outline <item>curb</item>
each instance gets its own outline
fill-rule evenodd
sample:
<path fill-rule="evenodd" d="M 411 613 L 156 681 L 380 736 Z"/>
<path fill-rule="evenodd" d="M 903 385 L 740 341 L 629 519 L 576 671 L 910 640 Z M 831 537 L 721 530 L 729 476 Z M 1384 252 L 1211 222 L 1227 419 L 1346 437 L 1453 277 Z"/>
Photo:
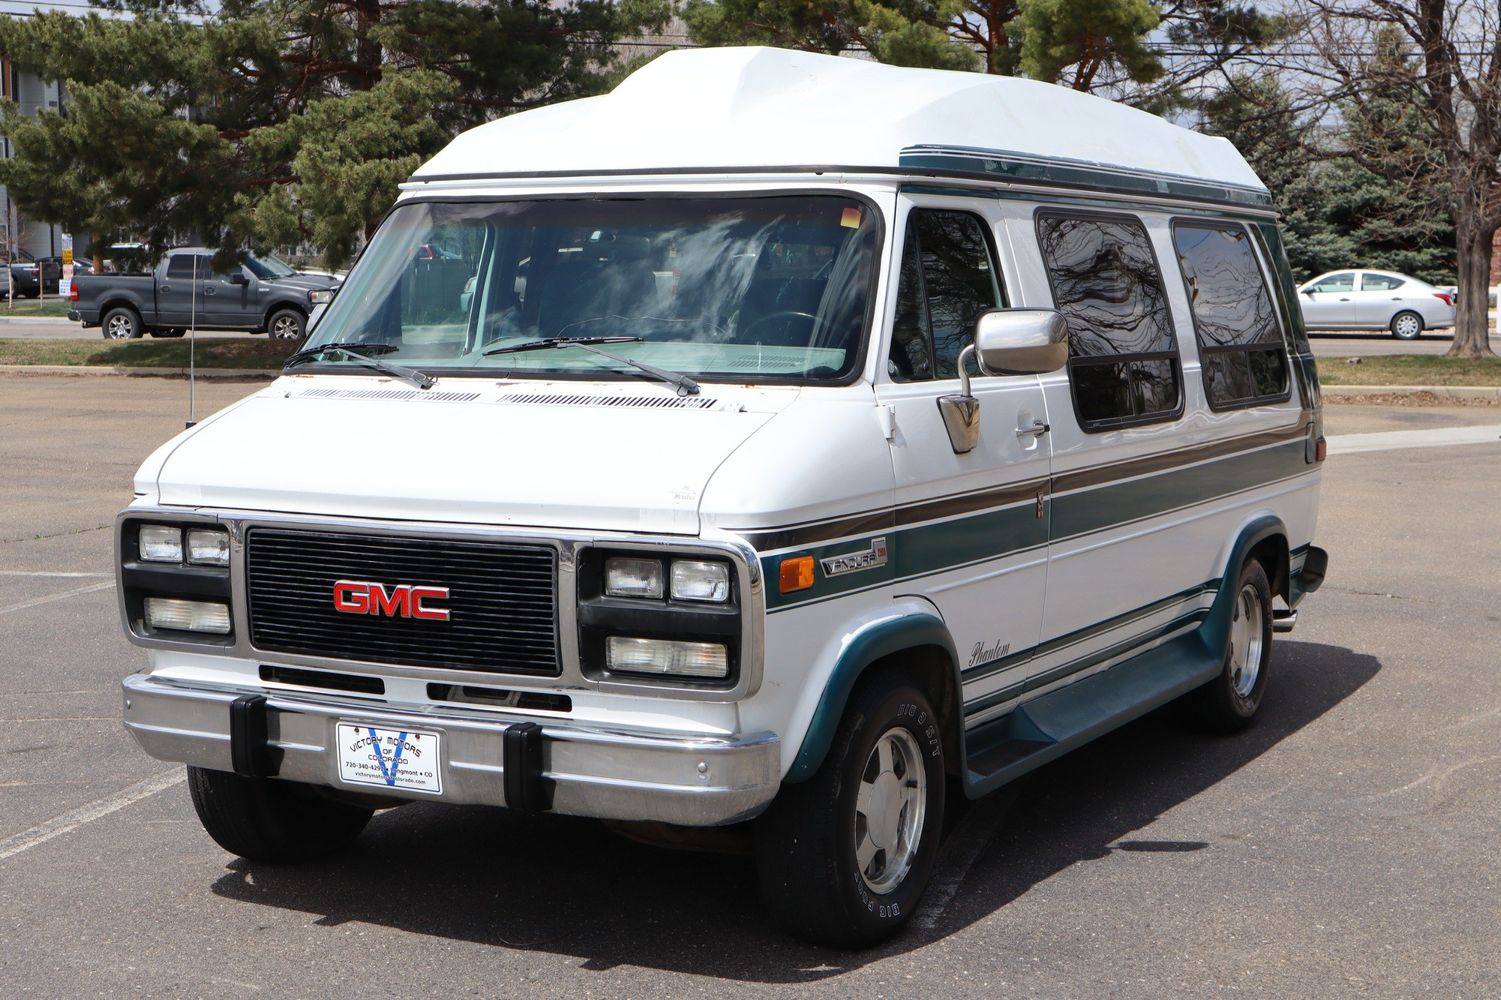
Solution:
<path fill-rule="evenodd" d="M 8 324 L 19 324 L 23 325 L 34 324 L 56 324 L 61 323 L 65 324 L 75 322 L 69 320 L 64 316 L 51 317 L 45 316 L 12 316 L 0 315 L 0 326 Z"/>
<path fill-rule="evenodd" d="M 1443 399 L 1501 399 L 1501 386 L 1391 386 L 1335 385 L 1321 387 L 1321 393 L 1326 398 L 1358 398 L 1370 396 L 1398 396 L 1424 394 Z"/>
<path fill-rule="evenodd" d="M 176 378 L 187 379 L 189 374 L 188 368 L 159 367 L 87 366 L 45 365 L 0 365 L 0 375 L 39 376 L 73 376 L 77 377 L 108 376 Z M 195 378 L 211 380 L 271 381 L 282 375 L 280 370 L 197 368 Z"/>

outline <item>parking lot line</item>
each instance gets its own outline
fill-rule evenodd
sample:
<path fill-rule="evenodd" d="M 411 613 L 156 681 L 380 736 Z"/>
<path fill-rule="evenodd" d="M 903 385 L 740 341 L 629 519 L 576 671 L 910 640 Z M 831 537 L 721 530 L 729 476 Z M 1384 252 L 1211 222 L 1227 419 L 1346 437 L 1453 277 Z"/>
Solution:
<path fill-rule="evenodd" d="M 0 615 L 30 608 L 60 600 L 114 587 L 114 581 L 111 579 L 100 583 L 92 584 L 54 594 L 36 598 L 10 605 L 0 607 Z"/>
<path fill-rule="evenodd" d="M 96 820 L 183 782 L 186 776 L 185 769 L 175 768 L 134 784 L 114 794 L 85 805 L 0 841 L 0 861 L 5 860 Z"/>

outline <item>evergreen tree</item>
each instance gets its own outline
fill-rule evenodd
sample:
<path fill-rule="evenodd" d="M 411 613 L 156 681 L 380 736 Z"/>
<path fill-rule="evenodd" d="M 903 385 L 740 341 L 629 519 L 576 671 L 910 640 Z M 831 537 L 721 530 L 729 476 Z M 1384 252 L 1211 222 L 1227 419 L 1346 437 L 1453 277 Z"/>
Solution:
<path fill-rule="evenodd" d="M 324 249 L 332 267 L 345 262 L 389 207 L 399 182 L 459 130 L 506 113 L 601 90 L 617 65 L 615 39 L 665 22 L 669 0 L 272 0 L 228 0 L 213 14 L 188 3 L 116 0 L 129 19 L 53 14 L 0 19 L 0 47 L 18 69 L 66 83 L 68 109 L 23 118 L 12 103 L 0 117 L 17 155 L 0 165 L 0 180 L 28 214 L 94 234 L 96 247 L 130 236 L 141 236 L 158 248 L 200 233 L 227 250 L 251 243 L 311 243 Z"/>

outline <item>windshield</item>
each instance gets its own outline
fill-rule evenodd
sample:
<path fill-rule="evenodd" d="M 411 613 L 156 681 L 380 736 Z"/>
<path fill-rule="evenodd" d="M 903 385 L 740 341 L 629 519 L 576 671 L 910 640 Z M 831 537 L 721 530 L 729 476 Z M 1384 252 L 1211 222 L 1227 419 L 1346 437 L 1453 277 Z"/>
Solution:
<path fill-rule="evenodd" d="M 697 378 L 748 381 L 814 382 L 847 379 L 860 362 L 880 232 L 876 211 L 863 201 L 835 194 L 612 199 L 548 199 L 469 203 L 413 203 L 398 207 L 384 224 L 315 331 L 309 347 L 324 343 L 377 343 L 398 348 L 400 364 L 450 374 L 494 374 L 639 378 L 637 368 L 590 351 L 570 349 L 485 354 L 486 350 L 543 339 L 630 336 L 641 340 L 611 344 L 611 353 Z M 324 359 L 319 369 L 348 367 L 337 359 Z"/>
<path fill-rule="evenodd" d="M 286 277 L 296 273 L 292 268 L 273 256 L 259 257 L 247 254 L 243 262 L 246 267 L 259 279 L 273 279 Z"/>

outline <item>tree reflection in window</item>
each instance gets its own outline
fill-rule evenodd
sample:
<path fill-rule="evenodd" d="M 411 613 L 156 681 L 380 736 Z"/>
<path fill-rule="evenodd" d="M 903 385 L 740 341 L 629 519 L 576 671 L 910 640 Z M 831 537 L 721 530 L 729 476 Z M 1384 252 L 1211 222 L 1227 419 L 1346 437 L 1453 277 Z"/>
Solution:
<path fill-rule="evenodd" d="M 912 209 L 906 229 L 896 311 L 888 369 L 898 381 L 958 377 L 958 354 L 972 341 L 978 315 L 1003 304 L 1001 289 L 982 219 L 969 213 L 931 209 Z"/>
<path fill-rule="evenodd" d="M 1057 308 L 1067 318 L 1070 340 L 1070 372 L 1077 412 L 1086 429 L 1167 418 L 1177 413 L 1180 404 L 1178 351 L 1161 277 L 1145 228 L 1134 218 L 1041 213 L 1036 217 L 1040 244 Z"/>
<path fill-rule="evenodd" d="M 1174 227 L 1174 239 L 1193 316 L 1206 394 L 1211 405 L 1218 409 L 1249 405 L 1286 397 L 1289 385 L 1281 335 L 1270 294 L 1246 229 L 1236 225 L 1179 221 Z"/>

